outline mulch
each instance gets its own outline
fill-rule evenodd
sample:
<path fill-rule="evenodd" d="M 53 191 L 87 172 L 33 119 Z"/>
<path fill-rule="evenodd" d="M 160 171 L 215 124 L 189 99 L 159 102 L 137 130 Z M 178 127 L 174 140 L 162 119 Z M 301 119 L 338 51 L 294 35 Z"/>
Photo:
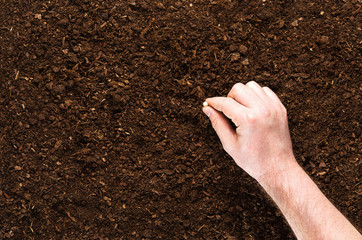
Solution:
<path fill-rule="evenodd" d="M 296 158 L 330 200 L 361 230 L 361 161 L 361 12 L 361 0 L 338 1 L 204 0 L 107 0 L 11 1 L 1 0 L 0 8 L 0 239 L 269 239 L 296 239 L 279 210 L 253 179 L 240 169 L 223 150 L 207 118 L 201 111 L 202 103 L 206 97 L 226 95 L 234 84 L 253 80 L 274 90 L 287 108 Z"/>

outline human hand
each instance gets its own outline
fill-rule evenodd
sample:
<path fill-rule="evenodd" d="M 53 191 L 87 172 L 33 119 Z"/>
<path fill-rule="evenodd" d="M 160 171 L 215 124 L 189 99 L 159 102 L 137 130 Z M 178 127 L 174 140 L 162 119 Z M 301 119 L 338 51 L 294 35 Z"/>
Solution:
<path fill-rule="evenodd" d="M 226 152 L 233 158 L 237 165 L 243 169 L 250 175 L 259 181 L 266 176 L 275 176 L 281 172 L 298 166 L 293 154 L 287 119 L 287 111 L 275 93 L 268 87 L 260 87 L 256 82 L 252 81 L 246 84 L 238 83 L 233 86 L 227 97 L 215 97 L 206 99 L 208 106 L 203 108 L 204 113 L 210 118 L 212 125 L 216 132 Z M 228 118 L 235 124 L 236 129 L 229 123 Z"/>

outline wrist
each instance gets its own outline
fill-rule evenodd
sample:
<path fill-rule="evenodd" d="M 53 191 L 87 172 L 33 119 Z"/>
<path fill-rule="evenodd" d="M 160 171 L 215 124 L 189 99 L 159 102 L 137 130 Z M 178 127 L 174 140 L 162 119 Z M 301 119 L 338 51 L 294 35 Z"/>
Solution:
<path fill-rule="evenodd" d="M 289 182 L 289 180 L 302 173 L 304 173 L 304 171 L 297 162 L 294 157 L 295 156 L 292 156 L 285 159 L 281 159 L 279 160 L 280 164 L 274 164 L 276 165 L 273 169 L 268 171 L 264 174 L 260 176 L 256 179 L 262 187 L 266 190 L 267 190 L 271 187 L 277 187 L 281 185 L 285 184 Z"/>

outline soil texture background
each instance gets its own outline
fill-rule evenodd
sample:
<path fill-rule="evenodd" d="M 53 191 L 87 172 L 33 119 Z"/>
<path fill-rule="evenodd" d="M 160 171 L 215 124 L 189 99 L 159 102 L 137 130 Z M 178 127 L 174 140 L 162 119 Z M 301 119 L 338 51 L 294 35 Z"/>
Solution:
<path fill-rule="evenodd" d="M 296 239 L 281 213 L 253 179 L 240 169 L 224 151 L 206 116 L 200 111 L 205 97 L 226 95 L 234 84 L 253 80 L 274 90 L 287 108 L 295 155 L 298 161 L 326 195 L 357 228 L 361 230 L 361 125 L 361 2 L 357 0 L 322 1 L 244 0 L 58 0 L 54 1 L 32 0 L 0 0 L 0 239 L 276 239 Z"/>

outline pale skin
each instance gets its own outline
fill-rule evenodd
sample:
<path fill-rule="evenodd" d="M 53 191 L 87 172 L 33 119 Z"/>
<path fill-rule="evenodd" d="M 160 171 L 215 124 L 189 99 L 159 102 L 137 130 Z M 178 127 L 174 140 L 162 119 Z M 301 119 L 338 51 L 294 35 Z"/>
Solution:
<path fill-rule="evenodd" d="M 275 93 L 267 87 L 262 87 L 252 80 L 246 84 L 238 83 L 232 88 L 227 97 L 218 97 L 208 98 L 203 108 L 204 113 L 208 116 L 226 152 L 233 158 L 236 163 L 252 177 L 256 179 L 278 206 L 287 220 L 298 239 L 339 240 L 361 240 L 362 236 L 350 222 L 339 212 L 323 194 L 312 180 L 298 164 L 293 153 L 287 118 L 287 111 Z M 236 127 L 231 125 L 228 119 L 232 121 Z"/>

